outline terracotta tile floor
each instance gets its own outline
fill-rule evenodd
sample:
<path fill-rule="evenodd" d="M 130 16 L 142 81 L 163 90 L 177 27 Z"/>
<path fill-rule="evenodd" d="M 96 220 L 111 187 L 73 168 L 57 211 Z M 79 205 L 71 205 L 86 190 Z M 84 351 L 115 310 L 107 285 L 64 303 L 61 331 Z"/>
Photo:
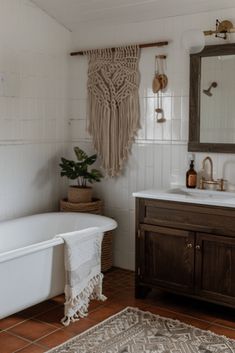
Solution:
<path fill-rule="evenodd" d="M 167 317 L 178 319 L 183 322 L 196 326 L 203 329 L 208 329 L 215 332 L 235 339 L 235 310 L 201 302 L 177 296 L 164 293 L 153 292 L 144 300 L 134 299 L 134 275 L 132 272 L 119 269 L 114 269 L 105 274 L 104 287 L 104 292 L 109 299 L 105 302 L 98 302 L 94 301 L 90 306 L 90 312 L 88 317 L 73 324 L 66 328 L 60 324 L 60 319 L 63 315 L 63 296 L 59 296 L 50 300 L 37 305 L 0 321 L 0 353 L 11 353 L 15 352 L 24 353 L 42 353 L 57 345 L 62 343 L 128 306 L 134 306 Z"/>

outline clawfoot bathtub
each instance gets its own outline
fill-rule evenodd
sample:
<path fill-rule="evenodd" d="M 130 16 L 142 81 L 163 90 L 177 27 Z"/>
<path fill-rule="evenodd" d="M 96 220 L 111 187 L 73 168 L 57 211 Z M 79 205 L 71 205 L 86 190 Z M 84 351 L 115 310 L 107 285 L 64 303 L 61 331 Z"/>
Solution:
<path fill-rule="evenodd" d="M 117 225 L 114 220 L 106 217 L 91 214 L 79 213 L 61 213 L 57 212 L 34 215 L 0 223 L 0 319 L 55 296 L 64 292 L 64 273 L 63 240 L 60 238 L 55 238 L 55 235 L 96 226 L 105 232 L 114 229 Z"/>

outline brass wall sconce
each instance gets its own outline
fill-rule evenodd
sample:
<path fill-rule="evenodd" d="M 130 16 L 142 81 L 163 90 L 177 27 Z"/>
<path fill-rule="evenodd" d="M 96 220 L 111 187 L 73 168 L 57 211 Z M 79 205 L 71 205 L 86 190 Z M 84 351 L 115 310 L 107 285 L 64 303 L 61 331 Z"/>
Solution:
<path fill-rule="evenodd" d="M 217 19 L 216 22 L 216 28 L 217 29 L 213 30 L 204 31 L 204 35 L 208 36 L 209 35 L 215 35 L 215 37 L 224 39 L 225 41 L 227 38 L 229 33 L 235 33 L 235 28 L 230 20 L 223 20 L 222 22 Z"/>
<path fill-rule="evenodd" d="M 182 44 L 185 50 L 192 54 L 202 51 L 205 45 L 205 36 L 215 35 L 215 37 L 224 39 L 225 41 L 228 37 L 228 34 L 233 33 L 235 33 L 235 27 L 234 27 L 232 22 L 228 20 L 219 21 L 217 18 L 216 22 L 216 26 L 215 30 L 210 30 L 202 31 L 198 29 L 191 29 L 187 31 L 185 31 L 182 35 Z"/>

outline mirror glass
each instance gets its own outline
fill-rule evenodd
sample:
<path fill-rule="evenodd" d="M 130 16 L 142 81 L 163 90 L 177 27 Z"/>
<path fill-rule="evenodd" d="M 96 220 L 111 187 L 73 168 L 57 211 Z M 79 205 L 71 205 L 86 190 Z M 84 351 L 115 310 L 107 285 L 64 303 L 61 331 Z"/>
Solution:
<path fill-rule="evenodd" d="M 199 86 L 200 94 L 199 92 L 200 102 L 200 143 L 222 143 L 231 144 L 235 143 L 235 55 L 214 55 L 216 56 L 202 57 L 201 60 L 201 81 Z"/>

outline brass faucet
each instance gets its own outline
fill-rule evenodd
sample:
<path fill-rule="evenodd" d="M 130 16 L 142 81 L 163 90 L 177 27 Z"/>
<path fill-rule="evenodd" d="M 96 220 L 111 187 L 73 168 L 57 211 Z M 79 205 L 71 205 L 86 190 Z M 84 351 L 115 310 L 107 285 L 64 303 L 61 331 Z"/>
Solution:
<path fill-rule="evenodd" d="M 205 170 L 206 161 L 208 161 L 210 165 L 210 170 L 209 179 L 205 179 L 205 177 L 201 175 L 199 187 L 201 189 L 205 189 L 205 185 L 213 185 L 217 186 L 217 190 L 220 191 L 225 191 L 225 180 L 223 179 L 214 180 L 213 175 L 213 163 L 212 159 L 208 156 L 204 158 L 202 164 L 202 170 Z"/>

